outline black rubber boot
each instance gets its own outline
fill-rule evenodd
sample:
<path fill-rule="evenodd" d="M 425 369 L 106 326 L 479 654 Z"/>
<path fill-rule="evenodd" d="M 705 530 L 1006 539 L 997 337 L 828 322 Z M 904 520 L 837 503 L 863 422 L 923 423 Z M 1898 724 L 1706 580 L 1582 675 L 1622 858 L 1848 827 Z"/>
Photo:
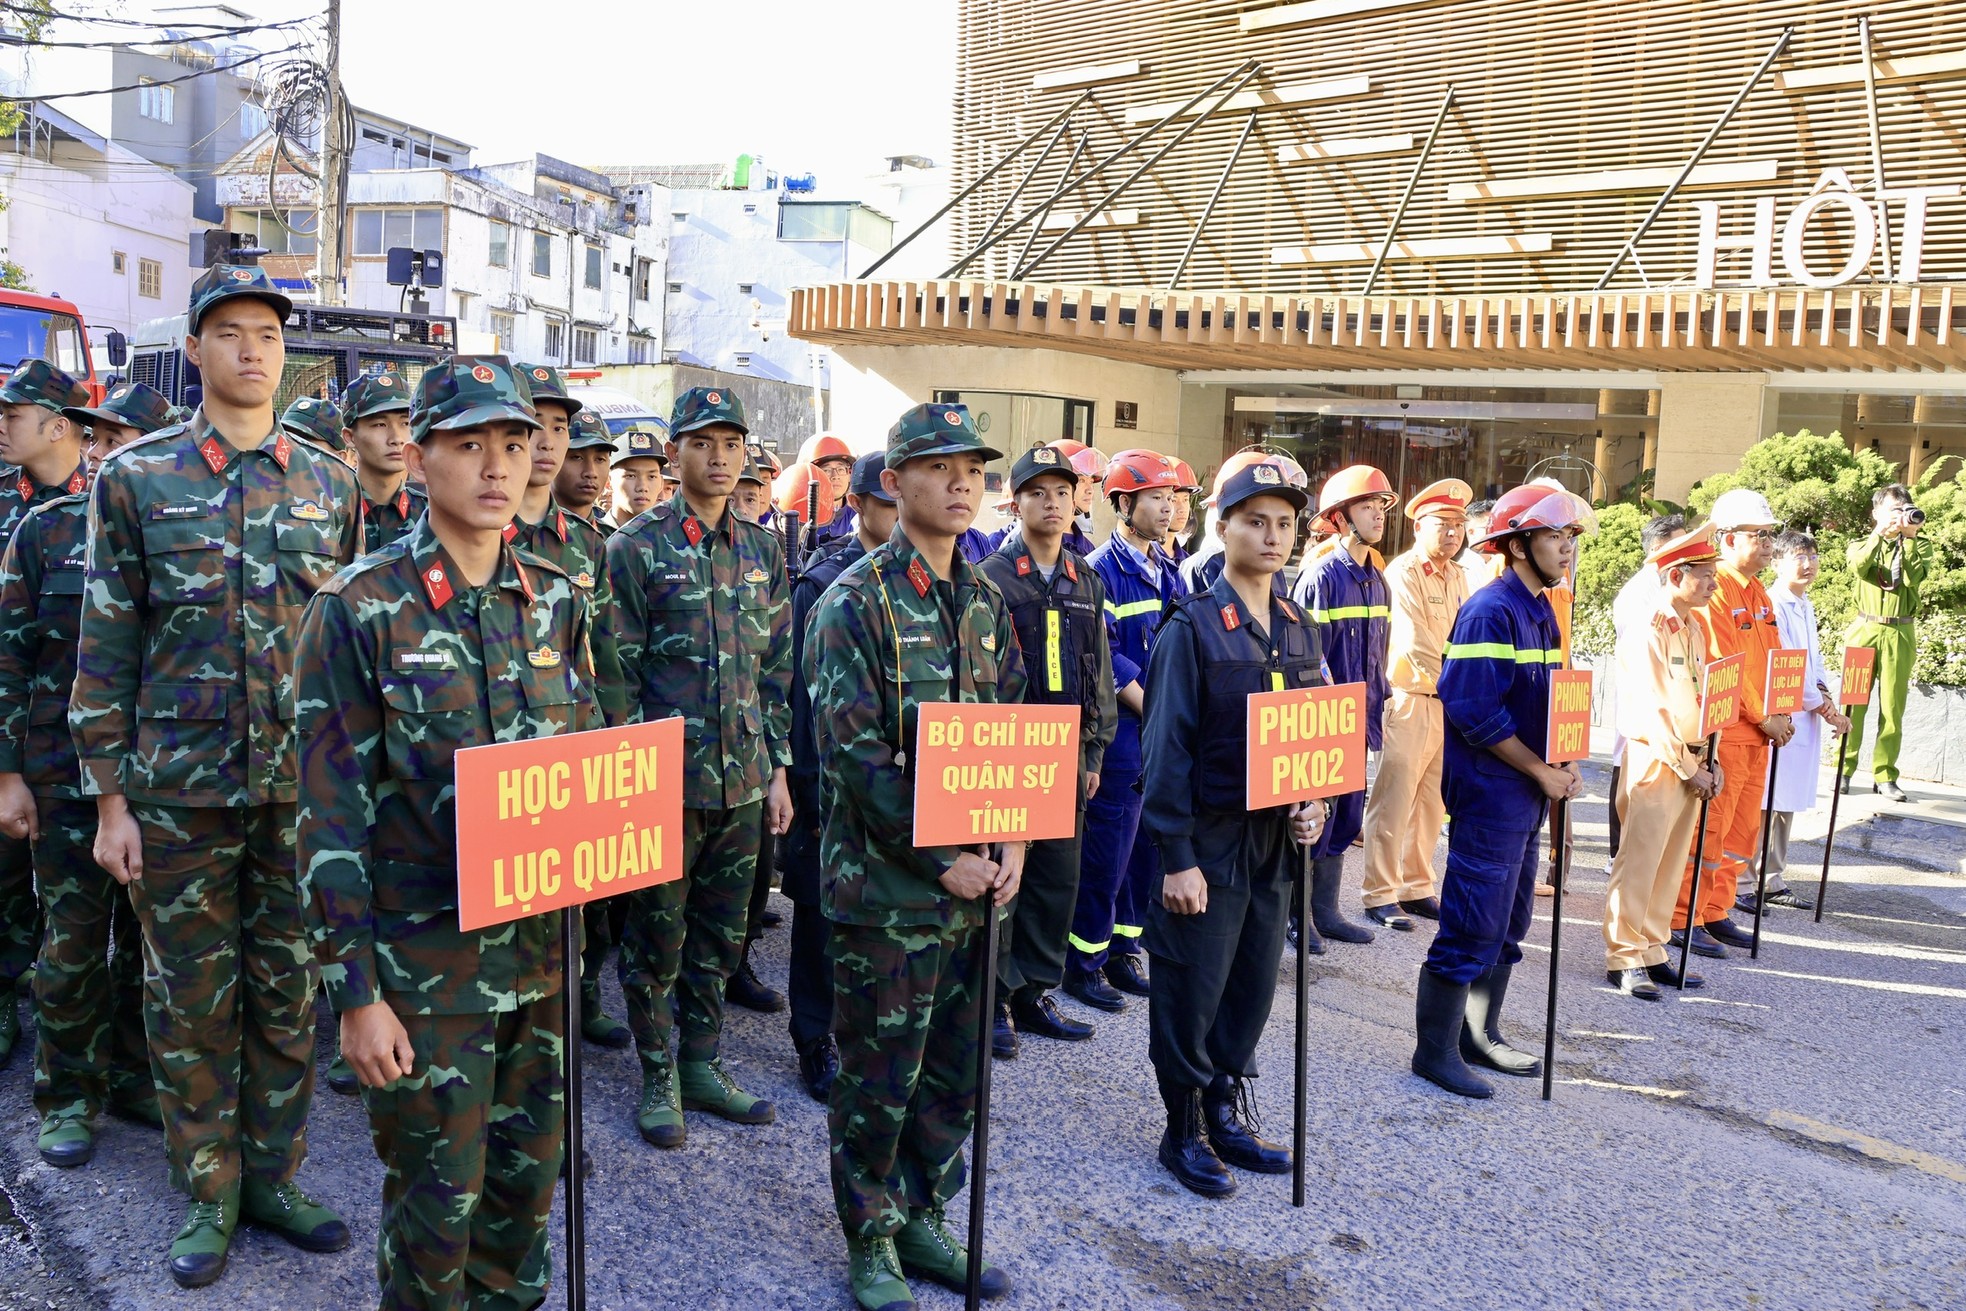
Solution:
<path fill-rule="evenodd" d="M 1292 1159 L 1290 1149 L 1259 1137 L 1260 1123 L 1248 1081 L 1227 1075 L 1217 1075 L 1203 1095 L 1202 1101 L 1206 1133 L 1210 1144 L 1221 1161 L 1236 1168 L 1263 1174 L 1282 1174 L 1291 1171 Z"/>
<path fill-rule="evenodd" d="M 1236 1181 L 1212 1149 L 1205 1133 L 1202 1090 L 1162 1084 L 1162 1094 L 1168 1117 L 1167 1128 L 1159 1147 L 1158 1160 L 1183 1186 L 1200 1195 L 1211 1197 L 1228 1197 L 1237 1190 Z"/>
<path fill-rule="evenodd" d="M 1491 1096 L 1494 1089 L 1466 1066 L 1458 1052 L 1458 1038 L 1465 1021 L 1468 987 L 1448 981 L 1423 967 L 1420 972 L 1416 998 L 1417 1045 L 1411 1064 L 1413 1072 L 1443 1088 L 1464 1097 L 1483 1099 Z"/>
<path fill-rule="evenodd" d="M 1319 858 L 1313 861 L 1311 898 L 1313 922 L 1317 933 L 1325 939 L 1356 944 L 1371 943 L 1375 935 L 1369 930 L 1344 920 L 1338 908 L 1338 895 L 1344 860 L 1340 855 Z"/>
<path fill-rule="evenodd" d="M 1469 989 L 1460 1041 L 1460 1052 L 1464 1062 L 1482 1065 L 1508 1075 L 1526 1077 L 1540 1075 L 1542 1068 L 1541 1060 L 1512 1047 L 1499 1032 L 1499 1016 L 1506 997 L 1512 966 L 1498 964 L 1476 980 Z"/>

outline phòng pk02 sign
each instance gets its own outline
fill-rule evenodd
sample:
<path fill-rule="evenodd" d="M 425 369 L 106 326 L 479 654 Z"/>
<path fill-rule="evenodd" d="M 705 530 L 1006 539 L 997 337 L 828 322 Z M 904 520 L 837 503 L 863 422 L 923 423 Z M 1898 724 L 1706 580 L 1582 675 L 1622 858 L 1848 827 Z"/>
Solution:
<path fill-rule="evenodd" d="M 1247 758 L 1246 803 L 1251 811 L 1365 790 L 1366 784 L 1365 683 L 1350 684 L 1254 693 L 1247 698 L 1246 723 Z"/>

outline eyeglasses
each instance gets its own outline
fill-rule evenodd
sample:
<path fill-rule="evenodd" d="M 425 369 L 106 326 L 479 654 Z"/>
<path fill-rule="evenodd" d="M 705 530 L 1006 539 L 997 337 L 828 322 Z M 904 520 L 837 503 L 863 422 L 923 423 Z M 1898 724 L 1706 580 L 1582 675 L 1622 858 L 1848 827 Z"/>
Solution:
<path fill-rule="evenodd" d="M 1765 529 L 1741 529 L 1729 530 L 1730 535 L 1750 537 L 1757 541 L 1765 542 L 1771 541 L 1779 535 L 1780 529 Z"/>

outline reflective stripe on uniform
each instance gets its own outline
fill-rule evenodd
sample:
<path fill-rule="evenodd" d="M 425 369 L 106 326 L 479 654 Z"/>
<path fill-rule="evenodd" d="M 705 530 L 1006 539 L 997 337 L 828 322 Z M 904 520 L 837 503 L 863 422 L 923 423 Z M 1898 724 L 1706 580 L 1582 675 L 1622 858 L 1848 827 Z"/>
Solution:
<path fill-rule="evenodd" d="M 1118 620 L 1144 614 L 1158 614 L 1162 608 L 1162 602 L 1158 597 L 1139 601 L 1123 603 L 1116 603 L 1110 600 L 1105 601 L 1105 610 L 1113 618 Z"/>
<path fill-rule="evenodd" d="M 1508 660 L 1518 664 L 1561 664 L 1563 659 L 1562 650 L 1518 649 L 1507 643 L 1471 643 L 1457 644 L 1449 642 L 1444 653 L 1444 659 L 1485 659 Z"/>
<path fill-rule="evenodd" d="M 1071 947 L 1084 954 L 1092 954 L 1105 951 L 1110 947 L 1110 939 L 1096 943 L 1090 942 L 1073 934 L 1068 934 L 1068 942 Z"/>
<path fill-rule="evenodd" d="M 1346 619 L 1359 619 L 1390 618 L 1390 607 L 1382 605 L 1370 605 L 1366 606 L 1346 606 L 1320 610 L 1312 610 L 1310 614 L 1313 621 L 1321 624 Z"/>
<path fill-rule="evenodd" d="M 1115 924 L 1113 931 L 1114 935 L 1126 938 L 1140 938 L 1143 933 L 1143 927 Z"/>
<path fill-rule="evenodd" d="M 1055 608 L 1046 610 L 1045 649 L 1048 691 L 1055 693 L 1062 692 L 1061 627 L 1061 612 Z"/>

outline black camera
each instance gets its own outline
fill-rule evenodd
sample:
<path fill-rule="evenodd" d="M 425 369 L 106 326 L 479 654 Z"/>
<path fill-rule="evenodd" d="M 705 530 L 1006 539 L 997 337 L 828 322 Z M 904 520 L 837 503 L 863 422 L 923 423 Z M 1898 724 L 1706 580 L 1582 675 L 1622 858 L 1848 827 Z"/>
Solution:
<path fill-rule="evenodd" d="M 1905 507 L 1902 518 L 1905 524 L 1916 526 L 1923 525 L 1926 521 L 1926 513 L 1915 506 Z"/>

